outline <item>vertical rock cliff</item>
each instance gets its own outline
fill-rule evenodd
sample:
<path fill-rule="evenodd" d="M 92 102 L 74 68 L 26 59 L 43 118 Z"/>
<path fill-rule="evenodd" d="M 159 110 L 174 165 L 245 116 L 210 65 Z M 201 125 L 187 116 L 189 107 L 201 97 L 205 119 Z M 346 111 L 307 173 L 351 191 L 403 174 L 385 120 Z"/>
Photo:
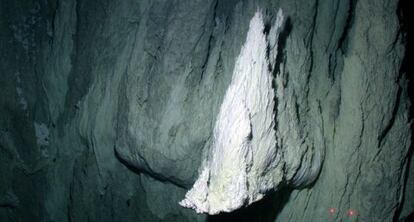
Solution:
<path fill-rule="evenodd" d="M 414 211 L 414 172 L 412 140 L 411 74 L 407 1 L 381 0 L 195 0 L 116 1 L 56 0 L 1 0 L 0 5 L 0 206 L 0 221 L 308 221 L 402 221 Z"/>

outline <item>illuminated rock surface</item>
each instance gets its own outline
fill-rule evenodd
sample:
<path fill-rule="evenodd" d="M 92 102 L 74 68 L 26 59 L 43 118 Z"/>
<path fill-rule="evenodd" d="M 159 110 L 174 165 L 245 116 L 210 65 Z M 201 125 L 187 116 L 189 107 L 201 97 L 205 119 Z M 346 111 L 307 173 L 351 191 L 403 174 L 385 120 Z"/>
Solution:
<path fill-rule="evenodd" d="M 275 95 L 272 85 L 273 79 L 271 65 L 266 54 L 276 54 L 277 45 L 273 44 L 274 47 L 270 48 L 271 43 L 267 42 L 267 38 L 276 40 L 283 18 L 282 11 L 280 11 L 275 27 L 270 29 L 268 35 L 264 31 L 264 25 L 262 13 L 257 11 L 250 23 L 245 43 L 242 47 L 240 54 L 237 58 L 231 82 L 226 92 L 218 114 L 213 132 L 212 146 L 202 169 L 200 176 L 181 204 L 186 207 L 193 208 L 198 212 L 216 214 L 222 211 L 232 211 L 254 201 L 261 199 L 265 192 L 275 187 L 282 179 L 282 165 L 276 151 L 276 145 L 275 118 L 273 114 Z"/>
<path fill-rule="evenodd" d="M 287 150 L 283 150 L 283 133 L 276 133 L 276 120 L 285 124 L 289 124 L 288 119 L 275 117 L 275 101 L 285 101 L 283 90 L 279 91 L 277 96 L 272 84 L 273 81 L 277 89 L 282 87 L 280 79 L 273 76 L 278 47 L 277 43 L 283 23 L 283 15 L 281 9 L 274 24 L 266 32 L 262 14 L 260 11 L 256 13 L 250 22 L 246 40 L 236 61 L 232 79 L 224 97 L 218 114 L 213 132 L 211 148 L 201 168 L 201 174 L 190 191 L 186 194 L 186 198 L 179 203 L 183 206 L 194 209 L 200 213 L 216 214 L 220 212 L 230 212 L 262 199 L 265 194 L 276 189 L 282 182 L 287 182 L 292 179 L 285 176 L 289 174 L 282 169 L 286 167 L 296 169 L 295 173 L 301 175 L 300 182 L 305 183 L 311 183 L 319 171 L 322 147 L 318 147 L 315 156 L 317 160 L 305 166 L 309 171 L 303 172 L 291 166 L 292 163 L 282 158 Z M 304 157 L 302 153 L 297 152 L 293 165 Z M 277 142 L 276 135 L 281 136 Z"/>
<path fill-rule="evenodd" d="M 402 28 L 409 14 L 399 1 L 387 0 L 370 1 L 334 0 L 180 1 L 97 1 L 75 0 L 22 1 L 4 0 L 0 2 L 0 161 L 0 221 L 231 221 L 397 221 L 414 211 L 414 164 L 410 164 L 412 155 L 408 89 L 411 67 Z M 249 85 L 248 89 L 234 92 L 247 100 L 235 99 L 233 106 L 228 99 L 232 86 L 243 83 Z M 187 194 L 187 201 L 182 204 L 204 212 L 235 211 L 210 217 L 178 205 Z M 231 117 L 240 123 L 240 131 L 230 127 L 223 131 L 218 126 Z M 284 25 L 276 29 L 278 9 L 283 11 Z M 234 81 L 252 72 L 250 81 Z M 261 100 L 247 99 L 254 95 L 264 95 Z M 260 76 L 264 77 L 260 83 L 251 81 Z M 217 145 L 221 141 L 232 146 Z M 235 150 L 234 162 L 229 161 Z M 226 139 L 225 132 L 234 136 Z M 195 199 L 204 200 L 195 205 Z"/>

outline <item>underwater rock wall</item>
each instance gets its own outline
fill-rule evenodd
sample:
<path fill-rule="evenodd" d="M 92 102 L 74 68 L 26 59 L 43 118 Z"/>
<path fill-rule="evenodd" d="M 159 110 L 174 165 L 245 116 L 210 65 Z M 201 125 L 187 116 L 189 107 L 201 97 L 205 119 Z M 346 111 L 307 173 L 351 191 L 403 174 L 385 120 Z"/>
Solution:
<path fill-rule="evenodd" d="M 408 87 L 409 70 L 405 37 L 402 28 L 400 1 L 387 0 L 314 0 L 244 1 L 240 0 L 166 1 L 101 1 L 69 0 L 21 1 L 3 0 L 0 4 L 0 92 L 0 221 L 213 221 L 221 219 L 221 215 L 210 217 L 182 207 L 178 204 L 192 187 L 203 168 L 203 160 L 212 153 L 215 125 L 233 77 L 249 31 L 249 25 L 257 10 L 262 13 L 264 34 L 272 32 L 279 8 L 283 11 L 284 23 L 276 39 L 266 40 L 279 43 L 269 51 L 269 60 L 275 96 L 273 111 L 276 146 L 280 153 L 280 176 L 281 182 L 264 196 L 267 211 L 242 217 L 246 221 L 394 221 L 414 212 L 413 172 L 409 108 Z M 227 214 L 226 218 L 235 218 L 236 214 Z"/>

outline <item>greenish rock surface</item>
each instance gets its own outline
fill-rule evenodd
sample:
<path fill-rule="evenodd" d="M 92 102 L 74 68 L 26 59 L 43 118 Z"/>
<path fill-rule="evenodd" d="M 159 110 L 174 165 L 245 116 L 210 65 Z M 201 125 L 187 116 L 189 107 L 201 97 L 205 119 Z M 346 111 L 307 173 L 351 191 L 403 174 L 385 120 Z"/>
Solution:
<path fill-rule="evenodd" d="M 391 0 L 278 0 L 274 1 L 210 0 L 98 1 L 76 0 L 1 0 L 0 8 L 0 221 L 230 221 L 398 221 L 414 211 L 414 168 L 412 162 L 410 103 L 408 93 L 409 64 L 405 37 L 402 27 L 400 2 Z M 279 95 L 274 107 L 276 139 L 283 153 L 281 158 L 287 163 L 283 169 L 283 183 L 259 201 L 228 214 L 209 216 L 178 205 L 199 175 L 203 160 L 210 151 L 215 122 L 234 71 L 236 61 L 246 40 L 250 20 L 258 9 L 262 11 L 265 28 L 274 23 L 279 8 L 283 10 L 285 24 L 280 34 L 273 74 L 275 93 Z M 320 157 L 321 166 L 313 164 Z M 348 215 L 351 209 L 357 215 Z"/>

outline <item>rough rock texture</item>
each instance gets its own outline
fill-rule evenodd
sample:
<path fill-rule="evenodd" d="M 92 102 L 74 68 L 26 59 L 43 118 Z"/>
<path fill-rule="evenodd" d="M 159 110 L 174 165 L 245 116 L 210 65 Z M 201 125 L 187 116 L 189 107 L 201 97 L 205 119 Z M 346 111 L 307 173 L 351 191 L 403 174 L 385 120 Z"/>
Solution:
<path fill-rule="evenodd" d="M 180 204 L 186 207 L 193 208 L 200 213 L 216 214 L 222 211 L 232 211 L 258 200 L 268 191 L 277 186 L 282 181 L 282 166 L 280 158 L 276 151 L 276 138 L 274 108 L 275 93 L 272 87 L 272 66 L 269 60 L 275 61 L 276 55 L 278 35 L 283 21 L 283 13 L 279 11 L 275 26 L 264 32 L 265 27 L 262 13 L 257 11 L 250 22 L 246 40 L 236 61 L 231 82 L 223 99 L 213 132 L 212 146 L 203 165 L 202 172 L 192 188 Z M 273 38 L 273 43 L 269 41 Z M 270 58 L 270 54 L 275 55 Z"/>
<path fill-rule="evenodd" d="M 0 221 L 217 221 L 233 219 L 249 221 L 398 221 L 414 211 L 414 189 L 409 106 L 408 85 L 410 67 L 402 22 L 400 2 L 392 0 L 259 0 L 255 1 L 225 0 L 88 1 L 84 0 L 1 0 L 0 5 L 0 160 Z M 274 108 L 276 141 L 283 163 L 283 181 L 260 201 L 233 213 L 207 217 L 178 205 L 203 169 L 202 161 L 211 151 L 216 120 L 235 71 L 236 62 L 245 44 L 250 22 L 258 10 L 262 12 L 265 33 L 270 32 L 279 8 L 283 11 L 285 23 L 280 32 L 276 57 L 268 57 L 273 69 Z"/>
<path fill-rule="evenodd" d="M 284 90 L 277 90 L 272 87 L 272 83 L 279 89 L 283 89 L 283 83 L 279 76 L 275 80 L 272 74 L 275 72 L 279 36 L 284 20 L 282 10 L 279 10 L 274 26 L 265 27 L 262 12 L 257 11 L 250 22 L 246 40 L 237 58 L 231 82 L 223 99 L 213 132 L 212 146 L 202 166 L 201 173 L 191 190 L 186 194 L 186 198 L 180 202 L 182 206 L 195 209 L 199 213 L 216 214 L 220 212 L 230 212 L 262 199 L 264 195 L 270 191 L 276 191 L 279 185 L 293 180 L 295 186 L 311 183 L 319 173 L 324 147 L 316 147 L 310 156 L 302 152 L 293 152 L 299 149 L 292 149 L 287 142 L 298 138 L 288 138 L 293 135 L 284 135 L 290 128 L 286 129 L 282 126 L 296 126 L 284 115 L 275 116 L 275 111 L 283 111 L 284 107 L 276 107 L 275 101 L 280 102 L 287 100 Z M 285 171 L 285 169 L 294 170 L 294 172 Z M 308 158 L 314 159 L 309 163 Z M 280 127 L 276 127 L 277 120 Z"/>

